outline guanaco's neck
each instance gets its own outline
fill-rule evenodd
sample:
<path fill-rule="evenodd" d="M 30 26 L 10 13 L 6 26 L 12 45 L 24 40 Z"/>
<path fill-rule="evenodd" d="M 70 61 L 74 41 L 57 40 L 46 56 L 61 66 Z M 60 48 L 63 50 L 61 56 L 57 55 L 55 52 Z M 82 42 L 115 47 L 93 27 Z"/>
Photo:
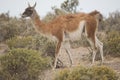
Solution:
<path fill-rule="evenodd" d="M 35 10 L 34 10 L 33 14 L 31 16 L 32 21 L 34 25 L 34 27 L 37 31 L 42 32 L 44 31 L 45 23 L 44 23 L 40 20 L 39 16 Z"/>

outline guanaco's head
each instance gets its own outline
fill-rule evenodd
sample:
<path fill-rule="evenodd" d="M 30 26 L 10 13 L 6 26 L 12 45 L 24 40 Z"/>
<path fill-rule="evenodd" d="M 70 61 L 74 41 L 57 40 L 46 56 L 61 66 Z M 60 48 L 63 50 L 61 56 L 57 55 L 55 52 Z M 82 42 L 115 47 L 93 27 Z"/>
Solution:
<path fill-rule="evenodd" d="M 89 13 L 89 14 L 93 16 L 100 21 L 104 20 L 103 19 L 103 18 L 102 14 L 98 11 L 96 10 Z"/>
<path fill-rule="evenodd" d="M 28 6 L 25 10 L 22 15 L 22 18 L 31 17 L 33 14 L 35 10 L 36 3 L 34 4 L 35 5 L 31 7 L 29 3 L 28 2 Z"/>

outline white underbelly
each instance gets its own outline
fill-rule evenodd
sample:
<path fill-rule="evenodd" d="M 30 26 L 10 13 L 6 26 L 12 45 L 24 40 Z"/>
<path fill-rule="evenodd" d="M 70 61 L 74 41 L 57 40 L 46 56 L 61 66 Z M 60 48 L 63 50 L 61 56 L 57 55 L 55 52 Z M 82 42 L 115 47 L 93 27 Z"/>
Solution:
<path fill-rule="evenodd" d="M 73 41 L 81 39 L 81 35 L 82 35 L 85 24 L 85 21 L 81 21 L 79 25 L 77 30 L 71 32 L 67 32 L 65 36 L 65 38 L 68 38 Z"/>
<path fill-rule="evenodd" d="M 76 31 L 68 34 L 69 35 L 69 39 L 73 41 L 75 40 L 79 40 L 81 38 L 81 34 L 79 30 Z"/>

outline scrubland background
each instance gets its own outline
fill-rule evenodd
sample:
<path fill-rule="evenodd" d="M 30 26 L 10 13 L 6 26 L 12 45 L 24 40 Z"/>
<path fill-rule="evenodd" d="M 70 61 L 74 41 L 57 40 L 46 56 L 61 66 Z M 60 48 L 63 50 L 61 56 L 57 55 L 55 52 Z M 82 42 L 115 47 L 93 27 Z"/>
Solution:
<path fill-rule="evenodd" d="M 11 17 L 8 12 L 4 13 L 0 13 L 0 80 L 54 80 L 105 80 L 120 80 L 119 78 L 120 72 L 120 13 L 119 11 L 115 11 L 111 13 L 110 12 L 108 17 L 104 16 L 104 18 L 102 22 L 100 22 L 97 33 L 98 38 L 103 42 L 104 46 L 104 55 L 105 61 L 102 67 L 99 63 L 100 61 L 99 51 L 96 59 L 96 65 L 93 67 L 88 68 L 91 60 L 91 51 L 89 47 L 89 45 L 86 40 L 83 39 L 78 41 L 71 42 L 72 53 L 74 60 L 74 65 L 77 65 L 77 67 L 75 66 L 71 68 L 68 68 L 69 62 L 67 59 L 65 54 L 66 54 L 64 50 L 62 50 L 62 54 L 60 56 L 59 61 L 57 65 L 57 69 L 53 71 L 51 69 L 54 58 L 55 49 L 56 43 L 49 39 L 34 31 L 33 24 L 32 24 L 30 19 L 24 19 L 15 17 Z M 77 7 L 79 2 L 76 0 L 70 5 L 68 7 L 67 4 L 71 2 L 69 2 L 65 4 L 62 4 L 66 2 L 61 3 L 61 8 L 52 7 L 53 11 L 47 13 L 45 17 L 41 20 L 47 23 L 52 20 L 56 17 L 60 15 L 62 15 L 70 13 L 77 13 Z"/>

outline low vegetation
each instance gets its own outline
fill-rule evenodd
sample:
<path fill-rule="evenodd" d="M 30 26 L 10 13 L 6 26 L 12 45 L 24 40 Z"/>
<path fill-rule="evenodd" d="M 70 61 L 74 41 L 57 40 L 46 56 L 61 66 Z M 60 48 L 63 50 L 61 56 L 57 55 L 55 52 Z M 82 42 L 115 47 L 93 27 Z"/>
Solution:
<path fill-rule="evenodd" d="M 22 49 L 13 49 L 8 53 L 7 53 L 4 55 L 0 57 L 0 80 L 39 80 L 40 78 L 41 73 L 45 70 L 50 68 L 49 64 L 50 62 L 49 63 L 50 59 L 49 58 L 41 57 L 41 54 L 38 52 L 34 50 Z"/>
<path fill-rule="evenodd" d="M 74 69 L 71 70 L 67 69 L 61 71 L 57 74 L 55 79 L 53 80 L 118 80 L 118 76 L 116 76 L 117 74 L 115 71 L 110 68 L 103 66 L 97 67 L 93 67 L 89 68 L 83 67 L 79 66 L 81 67 L 78 67 Z"/>
<path fill-rule="evenodd" d="M 41 73 L 46 69 L 50 68 L 50 64 L 53 62 L 55 50 L 55 45 L 56 43 L 51 40 L 48 39 L 35 32 L 35 31 L 32 26 L 31 21 L 28 19 L 24 20 L 24 19 L 14 17 L 10 17 L 9 13 L 0 13 L 0 43 L 2 43 L 7 44 L 9 48 L 8 52 L 4 55 L 0 55 L 0 80 L 38 80 L 38 78 L 40 78 Z M 118 11 L 111 13 L 108 18 L 104 18 L 104 20 L 100 23 L 99 30 L 98 28 L 99 32 L 98 37 L 101 39 L 104 44 L 104 55 L 107 56 L 109 55 L 113 57 L 120 57 L 120 35 L 119 37 L 120 31 L 120 12 Z M 107 67 L 101 66 L 103 67 L 94 67 L 89 68 L 81 67 L 71 70 L 66 69 L 61 72 L 60 73 L 55 79 L 56 80 L 116 80 L 118 79 L 115 72 L 111 69 Z M 68 4 L 66 3 L 67 4 L 62 4 L 63 7 L 61 9 L 57 9 L 55 6 L 53 10 L 55 11 L 54 13 L 52 12 L 48 13 L 44 19 L 43 17 L 43 21 L 48 22 L 56 17 L 60 15 L 63 15 L 71 12 L 69 8 L 70 7 L 64 7 Z M 87 46 L 89 45 L 85 40 L 83 41 L 79 41 L 71 42 L 72 46 L 70 47 L 75 48 L 82 45 L 83 46 Z M 75 8 L 74 9 L 72 12 L 73 13 L 77 12 Z M 74 3 L 78 5 L 78 2 Z M 77 0 L 73 0 L 75 1 Z"/>
<path fill-rule="evenodd" d="M 107 36 L 104 42 L 104 51 L 105 55 L 110 55 L 114 57 L 120 57 L 120 35 L 119 37 L 120 32 L 114 31 L 110 31 L 112 32 L 108 32 L 107 35 Z"/>

